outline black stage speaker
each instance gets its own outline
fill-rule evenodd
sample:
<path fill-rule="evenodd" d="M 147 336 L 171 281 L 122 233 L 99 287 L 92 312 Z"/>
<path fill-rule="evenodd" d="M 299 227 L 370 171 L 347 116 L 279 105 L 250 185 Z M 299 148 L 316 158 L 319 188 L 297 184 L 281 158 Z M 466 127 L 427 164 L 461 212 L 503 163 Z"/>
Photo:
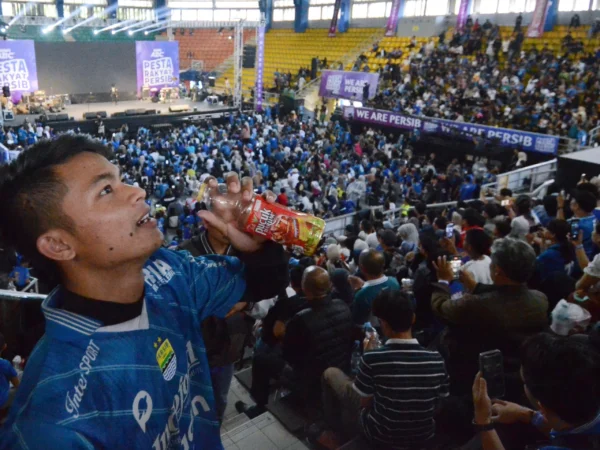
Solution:
<path fill-rule="evenodd" d="M 157 114 L 157 110 L 155 109 L 148 109 L 150 110 L 146 110 L 145 115 L 153 115 Z"/>
<path fill-rule="evenodd" d="M 99 117 L 103 119 L 106 119 L 108 116 L 106 111 L 99 111 L 95 113 L 97 117 Z"/>
<path fill-rule="evenodd" d="M 65 113 L 60 113 L 62 114 L 56 114 L 55 119 L 57 121 L 66 121 L 70 120 L 69 117 L 69 115 Z"/>
<path fill-rule="evenodd" d="M 125 112 L 116 112 L 112 114 L 111 117 L 114 118 L 118 117 L 122 117 L 126 116 Z"/>
<path fill-rule="evenodd" d="M 255 66 L 256 54 L 256 46 L 250 45 L 246 45 L 245 47 L 244 45 L 243 62 L 243 68 L 254 68 Z"/>
<path fill-rule="evenodd" d="M 215 87 L 215 83 L 216 79 L 215 77 L 210 77 L 208 78 L 209 82 L 209 87 Z"/>
<path fill-rule="evenodd" d="M 129 109 L 124 111 L 125 115 L 129 116 L 131 115 L 135 115 L 139 114 L 136 112 L 139 110 L 135 109 Z"/>
<path fill-rule="evenodd" d="M 97 113 L 95 112 L 87 112 L 83 114 L 83 119 L 86 120 L 92 120 L 96 119 L 97 115 Z"/>

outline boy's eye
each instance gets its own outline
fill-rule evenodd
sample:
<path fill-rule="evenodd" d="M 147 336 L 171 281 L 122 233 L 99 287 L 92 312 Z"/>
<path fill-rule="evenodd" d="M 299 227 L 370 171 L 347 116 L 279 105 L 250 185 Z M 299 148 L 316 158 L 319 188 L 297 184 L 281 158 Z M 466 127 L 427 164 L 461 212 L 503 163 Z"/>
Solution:
<path fill-rule="evenodd" d="M 108 194 L 113 192 L 112 186 L 108 185 L 105 187 L 104 187 L 100 193 L 100 196 L 104 196 Z"/>

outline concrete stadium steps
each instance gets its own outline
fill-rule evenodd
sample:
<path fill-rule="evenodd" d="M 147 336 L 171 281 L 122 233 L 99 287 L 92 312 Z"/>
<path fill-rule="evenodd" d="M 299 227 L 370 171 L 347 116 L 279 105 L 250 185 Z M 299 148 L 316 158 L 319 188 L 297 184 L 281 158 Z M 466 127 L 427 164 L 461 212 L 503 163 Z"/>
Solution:
<path fill-rule="evenodd" d="M 346 33 L 338 33 L 335 38 L 328 38 L 328 29 L 310 29 L 303 33 L 296 33 L 291 29 L 280 29 L 268 31 L 265 37 L 265 63 L 263 75 L 263 82 L 266 88 L 274 87 L 274 71 L 285 72 L 290 71 L 292 76 L 296 76 L 301 66 L 310 70 L 312 57 L 327 58 L 328 63 L 344 61 L 346 55 L 350 53 L 355 49 L 364 45 L 378 30 L 371 28 L 351 29 Z M 242 82 L 244 90 L 249 90 L 254 86 L 255 76 L 255 69 L 244 69 Z M 216 86 L 218 91 L 223 91 L 225 84 L 225 77 L 229 78 L 233 88 L 233 68 L 229 68 L 217 81 Z"/>

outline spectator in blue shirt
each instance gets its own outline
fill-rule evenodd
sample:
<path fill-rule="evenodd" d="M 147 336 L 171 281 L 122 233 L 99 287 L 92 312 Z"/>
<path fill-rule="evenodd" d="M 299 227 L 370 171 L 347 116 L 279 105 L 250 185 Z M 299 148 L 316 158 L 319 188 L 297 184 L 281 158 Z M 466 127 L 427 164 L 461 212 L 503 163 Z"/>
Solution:
<path fill-rule="evenodd" d="M 532 409 L 513 403 L 500 400 L 491 401 L 488 395 L 486 382 L 479 372 L 473 385 L 473 397 L 475 409 L 474 420 L 475 427 L 481 427 L 480 437 L 483 450 L 503 449 L 504 447 L 493 427 L 484 428 L 492 422 L 506 424 L 531 424 L 549 437 L 549 444 L 532 447 L 542 450 L 557 450 L 598 448 L 600 441 L 600 341 L 596 329 L 590 336 L 582 335 L 567 337 L 558 336 L 548 333 L 540 333 L 529 338 L 523 345 L 521 352 L 521 377 L 524 384 L 524 391 L 533 408 Z"/>
<path fill-rule="evenodd" d="M 21 290 L 26 287 L 30 280 L 29 262 L 23 261 L 22 263 L 14 267 L 14 268 L 10 274 L 9 277 L 14 283 L 18 290 Z"/>
<path fill-rule="evenodd" d="M 541 282 L 557 273 L 568 273 L 570 269 L 570 264 L 574 259 L 574 254 L 572 246 L 568 239 L 571 227 L 567 221 L 557 219 L 550 221 L 547 228 L 543 233 L 544 240 L 551 242 L 551 245 L 537 257 L 536 264 L 536 271 Z"/>
<path fill-rule="evenodd" d="M 0 357 L 0 417 L 0 419 L 10 406 L 16 392 L 16 388 L 18 388 L 20 383 L 17 372 L 9 361 Z M 4 336 L 1 332 L 0 335 L 0 356 L 6 350 L 7 346 Z M 11 383 L 15 389 L 11 390 L 10 388 Z"/>
<path fill-rule="evenodd" d="M 595 219 L 593 212 L 596 207 L 597 200 L 593 193 L 586 190 L 577 189 L 572 197 L 569 205 L 575 219 L 579 219 L 579 227 L 580 231 L 583 235 L 583 245 L 587 256 L 590 261 L 597 252 L 595 245 L 592 240 L 592 233 L 594 229 Z M 557 198 L 558 206 L 558 211 L 557 218 L 565 219 L 564 210 L 564 199 L 561 195 Z"/>

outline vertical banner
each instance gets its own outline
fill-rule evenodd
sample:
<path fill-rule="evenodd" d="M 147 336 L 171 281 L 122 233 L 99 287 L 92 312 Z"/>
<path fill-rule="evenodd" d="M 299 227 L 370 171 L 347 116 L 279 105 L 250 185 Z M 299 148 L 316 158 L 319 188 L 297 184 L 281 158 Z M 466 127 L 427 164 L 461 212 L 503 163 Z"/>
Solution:
<path fill-rule="evenodd" d="M 544 31 L 544 25 L 546 18 L 548 10 L 548 0 L 536 0 L 535 8 L 533 13 L 532 20 L 527 30 L 526 36 L 533 38 L 541 37 Z"/>
<path fill-rule="evenodd" d="M 394 36 L 396 33 L 398 22 L 400 12 L 400 8 L 401 0 L 393 0 L 391 9 L 386 26 L 385 36 L 387 37 Z"/>
<path fill-rule="evenodd" d="M 20 101 L 24 93 L 32 93 L 39 89 L 38 84 L 35 52 L 33 40 L 18 40 L 14 41 L 0 41 L 0 87 L 9 86 L 11 93 L 11 99 L 14 104 Z"/>
<path fill-rule="evenodd" d="M 460 32 L 464 29 L 467 19 L 470 0 L 459 0 L 460 2 L 459 11 L 457 17 L 457 23 L 456 27 Z"/>
<path fill-rule="evenodd" d="M 155 89 L 159 90 L 166 87 L 179 87 L 179 46 L 177 41 L 136 41 L 137 90 L 140 97 L 143 88 Z"/>
<path fill-rule="evenodd" d="M 558 16 L 558 12 L 559 2 L 558 0 L 549 0 L 547 10 L 545 22 L 544 27 L 544 31 L 547 32 L 551 31 L 556 24 Z"/>
<path fill-rule="evenodd" d="M 330 26 L 329 31 L 329 37 L 335 37 L 336 33 L 338 18 L 339 13 L 341 4 L 341 0 L 335 0 L 333 15 Z"/>
<path fill-rule="evenodd" d="M 295 12 L 295 16 L 294 29 L 296 33 L 301 33 L 305 32 L 308 27 L 308 12 L 309 8 L 310 0 L 294 0 Z"/>
<path fill-rule="evenodd" d="M 349 29 L 349 25 L 351 12 L 351 0 L 341 0 L 340 10 L 340 14 L 338 28 L 339 33 L 345 33 Z"/>
<path fill-rule="evenodd" d="M 257 43 L 256 66 L 255 96 L 256 111 L 262 112 L 263 94 L 263 82 L 264 60 L 264 52 L 265 30 L 265 26 L 262 22 L 258 28 L 257 35 Z"/>

